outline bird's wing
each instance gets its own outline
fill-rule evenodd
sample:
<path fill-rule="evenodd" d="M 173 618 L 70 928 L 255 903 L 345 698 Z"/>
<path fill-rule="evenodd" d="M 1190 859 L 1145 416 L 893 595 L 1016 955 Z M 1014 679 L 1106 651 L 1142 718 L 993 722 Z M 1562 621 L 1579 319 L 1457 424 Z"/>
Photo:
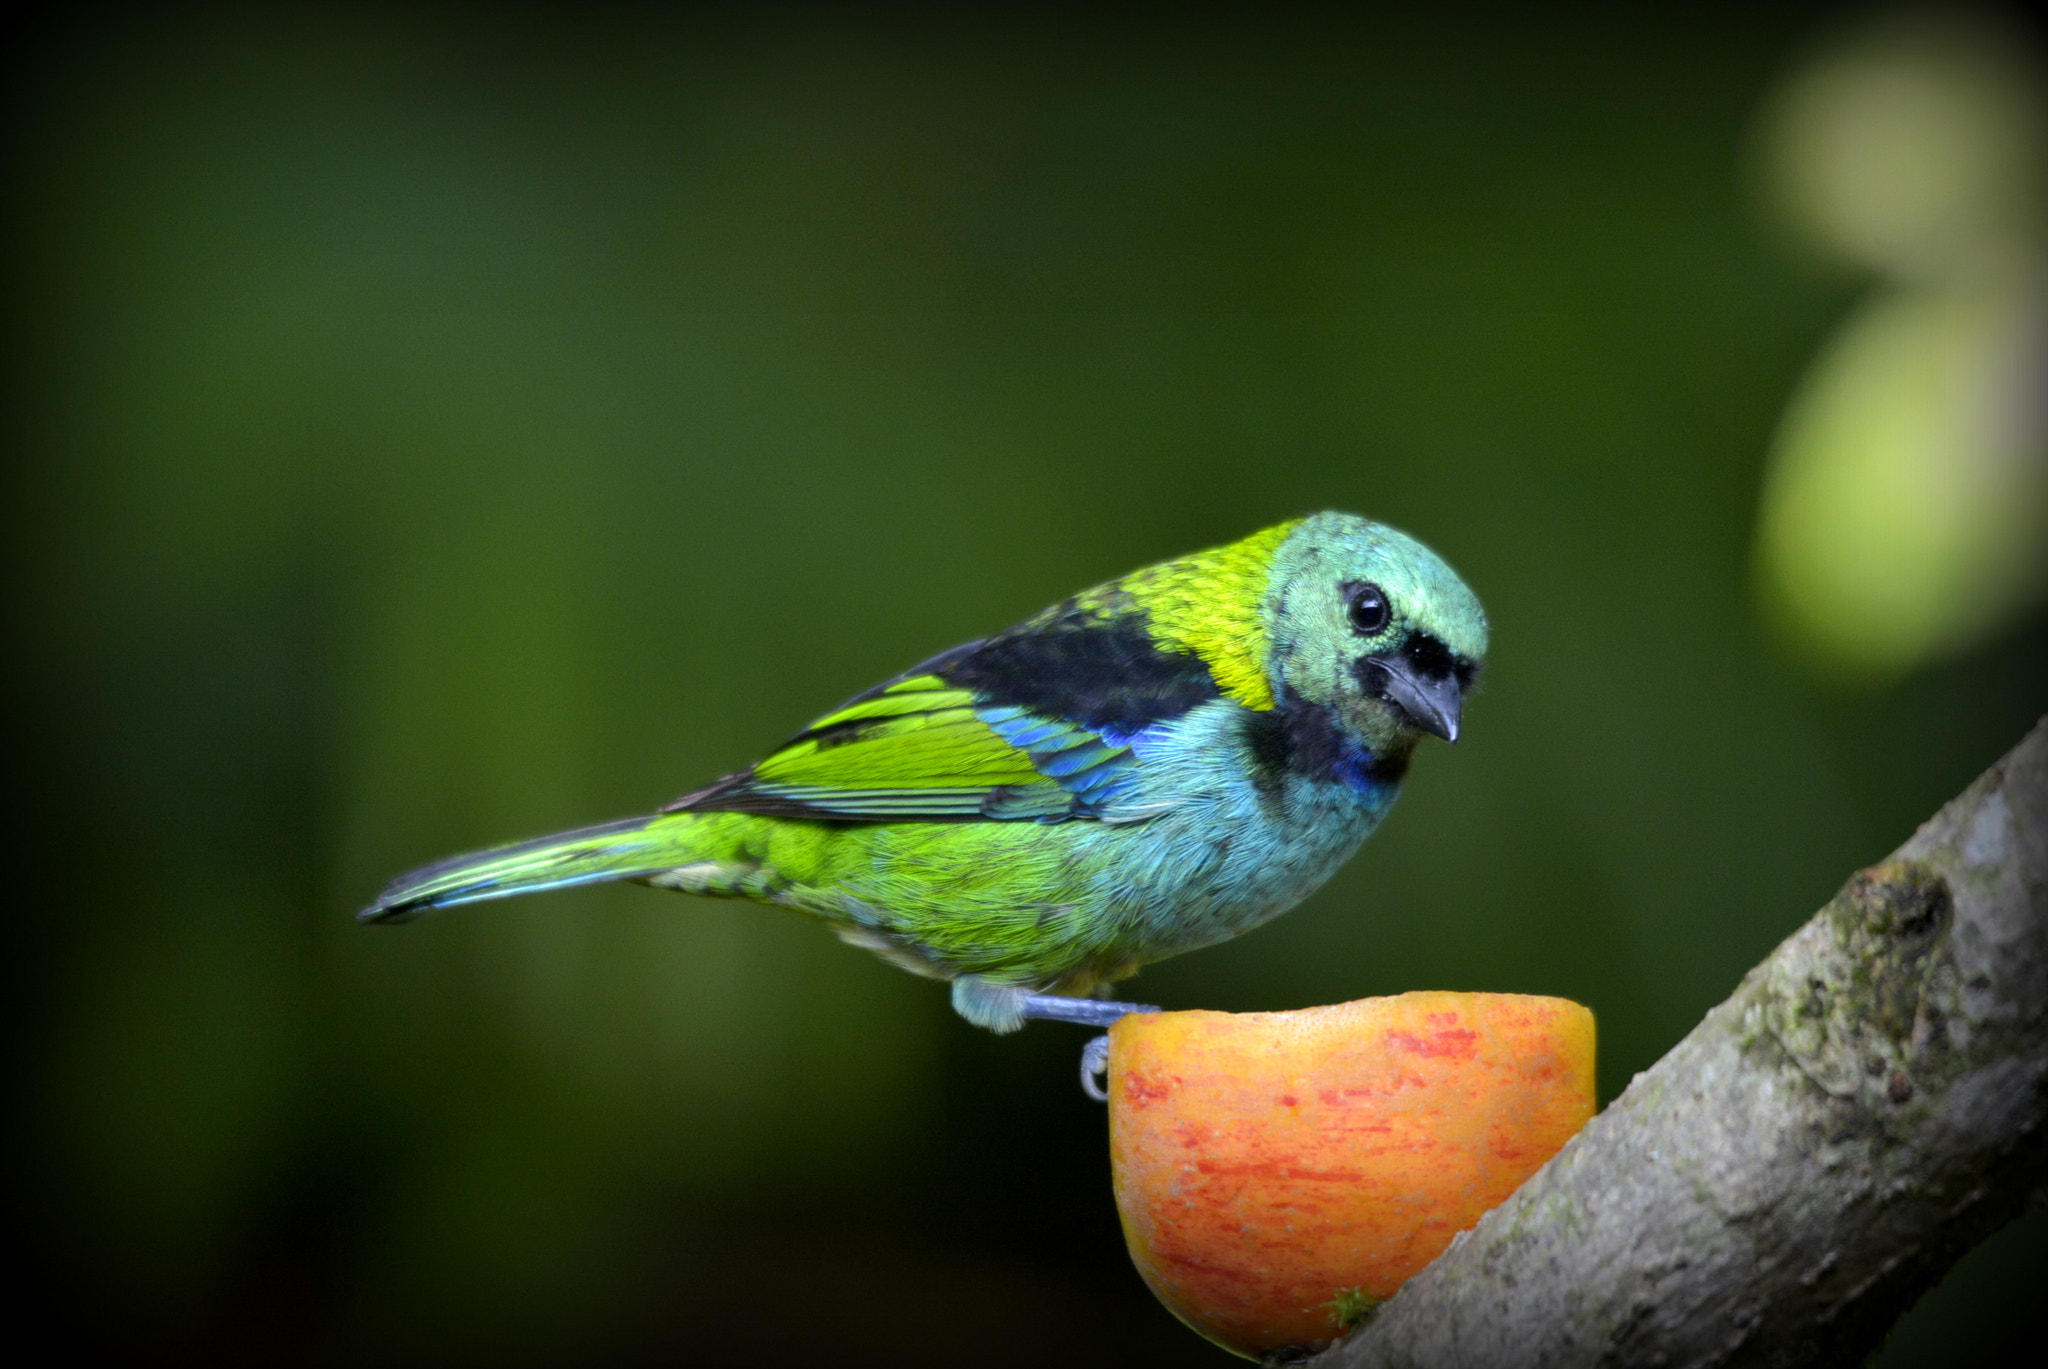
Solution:
<path fill-rule="evenodd" d="M 1076 817 L 1122 822 L 1151 817 L 1171 805 L 1165 796 L 1147 792 L 1139 751 L 1144 733 L 1218 693 L 1205 668 L 1194 657 L 1180 657 L 1174 671 L 1200 673 L 1176 692 L 1162 687 L 1163 673 L 1109 640 L 1077 641 L 1085 625 L 1064 629 L 1033 625 L 945 653 L 825 714 L 759 765 L 676 800 L 663 811 L 736 811 L 839 821 L 1055 820 Z M 1135 703 L 1116 683 L 1136 681 Z"/>

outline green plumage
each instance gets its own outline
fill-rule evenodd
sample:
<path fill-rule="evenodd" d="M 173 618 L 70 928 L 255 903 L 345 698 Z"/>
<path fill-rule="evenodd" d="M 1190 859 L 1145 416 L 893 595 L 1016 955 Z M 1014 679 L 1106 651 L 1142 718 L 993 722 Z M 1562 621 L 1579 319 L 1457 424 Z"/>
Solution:
<path fill-rule="evenodd" d="M 1348 515 L 1320 514 L 1081 593 L 999 635 L 949 651 L 825 714 L 756 766 L 683 796 L 660 813 L 449 861 L 398 880 L 363 916 L 393 922 L 433 908 L 613 878 L 794 908 L 911 970 L 955 981 L 955 1006 L 978 1023 L 1003 1031 L 1019 1024 L 1025 993 L 1085 994 L 1163 956 L 1229 938 L 1283 911 L 1318 886 L 1381 819 L 1423 731 L 1455 737 L 1461 702 L 1486 648 L 1486 622 L 1472 594 L 1431 551 L 1400 533 Z"/>

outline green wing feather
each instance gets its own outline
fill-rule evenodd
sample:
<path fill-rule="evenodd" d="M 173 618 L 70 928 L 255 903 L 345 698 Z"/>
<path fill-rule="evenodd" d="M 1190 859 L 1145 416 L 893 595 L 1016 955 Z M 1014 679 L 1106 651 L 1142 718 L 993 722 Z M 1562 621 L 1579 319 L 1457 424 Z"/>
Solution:
<path fill-rule="evenodd" d="M 1071 808 L 1071 795 L 1036 769 L 1029 753 L 1014 747 L 976 717 L 974 695 L 928 673 L 896 680 L 823 716 L 757 766 L 676 801 L 664 811 L 746 811 L 805 817 L 874 821 L 984 818 L 991 803 L 1016 809 L 1014 816 L 1053 815 Z"/>
<path fill-rule="evenodd" d="M 1029 750 L 1012 743 L 978 715 L 976 695 L 928 672 L 895 680 L 823 716 L 758 765 L 675 801 L 663 811 L 744 811 L 784 816 L 866 821 L 1057 819 L 1085 811 L 1085 797 L 1061 777 L 1104 745 L 1096 734 L 1076 724 L 1039 720 Z M 1119 748 L 1103 754 L 1127 761 L 1130 753 Z"/>

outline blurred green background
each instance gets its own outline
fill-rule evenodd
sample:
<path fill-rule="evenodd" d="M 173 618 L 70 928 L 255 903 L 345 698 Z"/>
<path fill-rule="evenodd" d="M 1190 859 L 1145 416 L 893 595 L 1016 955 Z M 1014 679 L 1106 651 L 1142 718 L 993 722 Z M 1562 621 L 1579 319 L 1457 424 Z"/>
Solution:
<path fill-rule="evenodd" d="M 619 886 L 462 911 L 389 933 L 350 920 L 390 875 L 455 850 L 642 811 L 759 755 L 821 709 L 905 665 L 1129 568 L 1327 506 L 1411 529 L 1453 561 L 1489 606 L 1498 643 L 1464 741 L 1426 753 L 1390 823 L 1322 894 L 1255 936 L 1146 971 L 1131 992 L 1173 1006 L 1276 1009 L 1425 987 L 1563 993 L 1600 1014 L 1603 1098 L 1657 1058 L 1857 867 L 1882 856 L 2020 736 L 2048 701 L 2048 630 L 2038 609 L 1966 653 L 1880 689 L 1809 674 L 1762 623 L 1749 568 L 1765 454 L 1797 380 L 1867 283 L 1773 233 L 1746 171 L 1760 101 L 1825 32 L 1832 11 L 1788 6 L 1678 14 L 1430 14 L 1324 20 L 834 22 L 798 11 L 693 24 L 641 10 L 302 7 L 66 10 L 16 39 L 9 98 L 16 450 L 9 553 L 21 842 L 8 948 L 19 1120 L 10 1156 L 29 1292 L 74 1346 L 221 1363 L 1227 1364 L 1153 1303 L 1126 1262 L 1108 1190 L 1103 1114 L 1074 1083 L 1080 1032 L 1045 1024 L 1003 1040 L 964 1027 L 938 987 L 886 967 L 788 914 Z M 2034 1213 L 1976 1253 L 1900 1327 L 1883 1365 L 1971 1362 L 2043 1324 L 2048 1214 Z"/>

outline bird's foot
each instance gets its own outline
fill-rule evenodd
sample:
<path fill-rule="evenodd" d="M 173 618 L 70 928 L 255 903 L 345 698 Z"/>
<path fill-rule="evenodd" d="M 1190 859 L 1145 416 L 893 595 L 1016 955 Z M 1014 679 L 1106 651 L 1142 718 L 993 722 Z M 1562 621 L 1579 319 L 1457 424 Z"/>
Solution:
<path fill-rule="evenodd" d="M 1023 1010 L 1025 1017 L 1095 1026 L 1110 1026 L 1126 1015 L 1134 1013 L 1156 1013 L 1162 1010 L 1158 1006 L 1035 994 L 1026 997 Z M 1080 1063 L 1081 1086 L 1086 1094 L 1095 1101 L 1106 1102 L 1109 1097 L 1105 1085 L 1109 1059 L 1110 1041 L 1106 1034 L 1092 1038 L 1084 1045 Z"/>
<path fill-rule="evenodd" d="M 1093 1100 L 1106 1103 L 1109 1095 L 1105 1086 L 1108 1069 L 1110 1044 L 1109 1037 L 1105 1034 L 1091 1039 L 1085 1044 L 1081 1055 L 1080 1076 L 1082 1089 Z"/>
<path fill-rule="evenodd" d="M 953 980 L 952 997 L 955 1010 L 968 1021 L 1000 1034 L 1016 1030 L 1029 1020 L 1047 1020 L 1106 1028 L 1130 1013 L 1159 1013 L 1158 1006 L 1030 992 L 1022 986 L 962 974 Z M 1109 1040 L 1106 1035 L 1091 1039 L 1083 1049 L 1080 1069 L 1083 1091 L 1097 1101 L 1106 1101 L 1108 1096 L 1101 1082 L 1108 1069 Z"/>
<path fill-rule="evenodd" d="M 1159 1012 L 1155 1006 L 1032 992 L 1027 986 L 964 974 L 953 978 L 951 989 L 952 1004 L 957 1014 L 971 1023 L 1002 1035 L 1018 1030 L 1029 1020 L 1061 1021 L 1087 1026 L 1106 1027 L 1131 1012 Z"/>
<path fill-rule="evenodd" d="M 1156 1013 L 1162 1011 L 1158 1006 L 1046 994 L 1025 994 L 1022 999 L 1021 1014 L 1024 1019 L 1060 1021 L 1089 1026 L 1107 1027 L 1126 1015 L 1133 1013 Z"/>

